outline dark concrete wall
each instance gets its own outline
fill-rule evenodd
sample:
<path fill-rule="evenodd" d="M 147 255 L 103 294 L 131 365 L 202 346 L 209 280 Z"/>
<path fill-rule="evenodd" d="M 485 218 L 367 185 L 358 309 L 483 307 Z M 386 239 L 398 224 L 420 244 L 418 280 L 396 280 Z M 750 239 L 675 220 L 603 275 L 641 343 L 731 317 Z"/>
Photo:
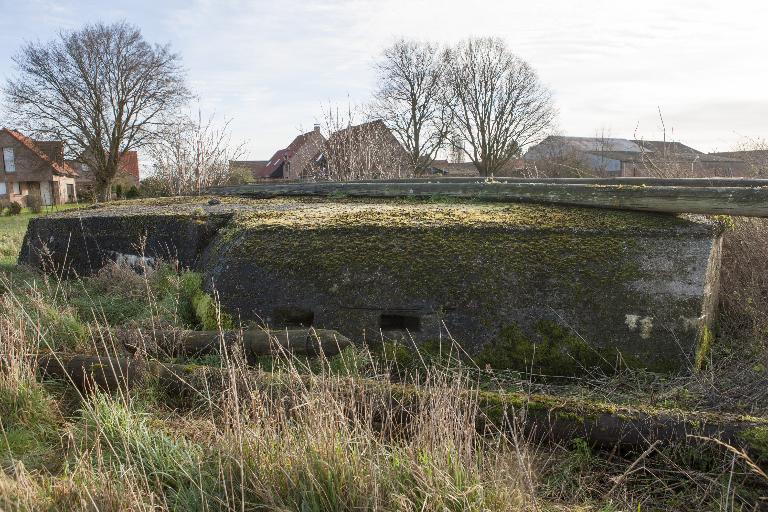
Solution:
<path fill-rule="evenodd" d="M 183 268 L 190 268 L 194 266 L 203 250 L 210 242 L 217 230 L 229 220 L 231 213 L 215 210 L 199 216 L 190 208 L 149 209 L 140 208 L 79 210 L 60 215 L 36 218 L 31 220 L 22 245 L 19 261 L 50 271 L 71 275 L 88 275 L 97 271 L 110 261 L 139 262 L 135 257 L 148 258 L 149 263 L 157 259 L 169 261 L 178 261 Z"/>
<path fill-rule="evenodd" d="M 165 258 L 175 255 L 183 265 L 203 271 L 207 286 L 215 286 L 225 309 L 241 318 L 278 326 L 312 325 L 337 330 L 356 341 L 413 340 L 418 343 L 454 339 L 481 361 L 502 367 L 531 368 L 544 373 L 572 373 L 589 366 L 614 367 L 616 363 L 662 371 L 691 370 L 710 341 L 709 330 L 715 321 L 720 258 L 720 227 L 700 217 L 516 204 L 437 203 L 392 201 L 245 200 L 215 207 L 199 204 L 108 208 L 37 219 L 30 224 L 21 260 L 40 266 L 43 245 L 55 261 L 66 264 L 84 274 L 118 255 L 136 254 L 138 237 L 147 234 L 145 256 Z"/>
<path fill-rule="evenodd" d="M 550 343 L 575 345 L 552 357 L 562 366 L 579 351 L 590 362 L 611 366 L 619 357 L 628 365 L 673 371 L 693 365 L 703 329 L 713 321 L 718 272 L 720 237 L 712 224 L 664 215 L 513 205 L 412 205 L 399 207 L 354 205 L 321 207 L 312 211 L 236 217 L 219 235 L 204 259 L 207 280 L 217 286 L 225 306 L 244 317 L 277 323 L 288 314 L 311 316 L 315 326 L 335 329 L 355 339 L 379 340 L 383 337 L 429 341 L 453 337 L 471 352 L 480 352 L 490 342 L 517 347 L 516 363 L 534 355 L 520 343 Z"/>

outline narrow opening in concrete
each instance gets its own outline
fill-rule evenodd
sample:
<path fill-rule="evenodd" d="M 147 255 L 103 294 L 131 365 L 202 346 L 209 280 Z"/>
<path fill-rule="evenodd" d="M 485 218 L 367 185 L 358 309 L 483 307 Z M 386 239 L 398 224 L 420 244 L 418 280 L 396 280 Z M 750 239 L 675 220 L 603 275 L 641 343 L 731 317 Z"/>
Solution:
<path fill-rule="evenodd" d="M 314 312 L 310 310 L 299 308 L 275 308 L 273 316 L 275 325 L 282 327 L 309 327 L 313 325 L 314 319 Z"/>
<path fill-rule="evenodd" d="M 380 319 L 380 328 L 383 330 L 398 330 L 419 331 L 421 326 L 421 320 L 419 316 L 386 313 L 388 314 L 381 314 Z"/>

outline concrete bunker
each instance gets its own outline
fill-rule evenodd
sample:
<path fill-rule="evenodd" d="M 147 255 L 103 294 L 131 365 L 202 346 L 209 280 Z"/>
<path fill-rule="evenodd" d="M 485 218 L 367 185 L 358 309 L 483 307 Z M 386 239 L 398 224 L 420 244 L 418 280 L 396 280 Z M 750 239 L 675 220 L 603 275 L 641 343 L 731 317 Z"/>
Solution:
<path fill-rule="evenodd" d="M 701 357 L 715 319 L 720 258 L 720 227 L 703 217 L 511 203 L 328 199 L 237 199 L 210 206 L 204 200 L 162 201 L 69 212 L 31 221 L 20 259 L 37 266 L 63 266 L 83 274 L 96 270 L 119 253 L 160 259 L 175 255 L 182 265 L 202 271 L 207 286 L 215 287 L 225 309 L 239 317 L 283 328 L 313 327 L 337 330 L 357 342 L 378 342 L 384 339 L 413 340 L 417 343 L 454 339 L 484 362 L 545 373 L 577 373 L 585 367 L 624 365 L 673 372 L 692 368 Z M 143 253 L 136 250 L 143 239 Z"/>

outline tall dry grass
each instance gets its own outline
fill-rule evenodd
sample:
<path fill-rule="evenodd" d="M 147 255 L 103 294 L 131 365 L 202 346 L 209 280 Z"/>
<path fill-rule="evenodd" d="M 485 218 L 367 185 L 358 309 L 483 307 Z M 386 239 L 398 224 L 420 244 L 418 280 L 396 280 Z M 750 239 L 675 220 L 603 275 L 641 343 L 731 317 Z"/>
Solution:
<path fill-rule="evenodd" d="M 734 218 L 732 225 L 725 234 L 723 245 L 720 299 L 721 303 L 720 314 L 720 328 L 722 336 L 742 340 L 755 341 L 763 348 L 763 342 L 768 336 L 768 272 L 765 271 L 768 264 L 768 219 L 754 218 Z"/>
<path fill-rule="evenodd" d="M 214 362 L 223 378 L 215 385 L 198 385 L 187 397 L 172 396 L 150 379 L 140 387 L 114 395 L 79 396 L 67 383 L 40 385 L 35 376 L 34 355 L 43 350 L 100 352 L 120 349 L 107 321 L 123 304 L 147 302 L 151 324 L 164 325 L 174 296 L 158 293 L 159 275 L 147 272 L 140 276 L 112 267 L 86 284 L 39 280 L 25 287 L 7 284 L 0 303 L 0 345 L 4 348 L 0 388 L 0 510 L 293 510 L 297 511 L 376 510 L 548 510 L 580 506 L 585 510 L 661 509 L 676 510 L 719 503 L 717 510 L 749 509 L 751 494 L 742 490 L 747 477 L 728 453 L 701 452 L 686 446 L 658 449 L 616 487 L 613 479 L 622 476 L 638 454 L 599 453 L 577 439 L 573 445 L 542 450 L 514 430 L 477 430 L 478 404 L 470 391 L 479 385 L 459 368 L 425 367 L 409 385 L 419 386 L 419 403 L 400 408 L 386 386 L 389 368 L 364 349 L 353 349 L 332 360 L 320 359 L 309 372 L 305 361 L 284 355 L 273 364 L 272 385 L 258 386 L 244 376 L 251 371 L 237 354 L 226 354 Z M 77 344 L 61 343 L 56 338 L 68 335 L 70 320 L 86 328 Z M 86 302 L 76 310 L 89 312 L 87 322 L 70 308 L 76 290 L 82 288 Z M 355 376 L 382 380 L 382 387 L 355 385 Z"/>
<path fill-rule="evenodd" d="M 487 432 L 485 436 L 476 430 L 477 402 L 463 390 L 472 385 L 460 375 L 434 372 L 418 383 L 420 403 L 409 411 L 389 407 L 394 399 L 386 390 L 357 389 L 349 377 L 365 369 L 379 375 L 370 353 L 351 352 L 333 361 L 321 360 L 313 373 L 306 371 L 305 362 L 286 355 L 275 365 L 275 387 L 254 387 L 242 376 L 251 371 L 237 355 L 227 355 L 218 362 L 225 378 L 216 389 L 197 388 L 182 409 L 171 407 L 172 397 L 149 380 L 143 387 L 115 395 L 77 396 L 72 385 L 40 385 L 35 376 L 35 356 L 41 351 L 101 353 L 120 344 L 98 320 L 105 317 L 96 311 L 87 327 L 87 337 L 76 344 L 62 344 L 53 339 L 68 331 L 39 312 L 49 309 L 60 285 L 37 283 L 26 288 L 22 298 L 17 286 L 8 285 L 0 307 L 0 342 L 4 350 L 0 389 L 0 439 L 5 438 L 0 476 L 0 510 L 280 510 L 313 511 L 348 510 L 537 510 L 536 479 L 526 444 L 511 433 Z M 131 276 L 131 295 L 141 289 Z"/>

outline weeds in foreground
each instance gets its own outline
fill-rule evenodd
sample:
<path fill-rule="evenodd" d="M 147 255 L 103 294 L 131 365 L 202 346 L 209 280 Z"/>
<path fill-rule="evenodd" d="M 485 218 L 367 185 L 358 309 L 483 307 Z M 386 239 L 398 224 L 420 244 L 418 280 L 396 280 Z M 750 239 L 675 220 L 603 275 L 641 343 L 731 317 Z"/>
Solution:
<path fill-rule="evenodd" d="M 184 412 L 167 407 L 163 390 L 151 391 L 151 383 L 130 393 L 81 397 L 77 406 L 64 411 L 54 388 L 36 381 L 35 356 L 42 351 L 103 353 L 107 345 L 100 333 L 109 332 L 109 320 L 126 322 L 110 309 L 126 301 L 145 302 L 151 317 L 139 317 L 141 322 L 172 322 L 189 311 L 200 312 L 193 305 L 200 281 L 164 268 L 138 277 L 114 266 L 91 279 L 56 283 L 40 276 L 19 283 L 4 279 L 5 292 L 0 307 L 4 360 L 0 390 L 3 449 L 0 483 L 0 509 L 39 510 L 236 510 L 257 508 L 287 510 L 499 510 L 535 508 L 534 477 L 524 445 L 499 434 L 486 439 L 474 429 L 475 404 L 448 388 L 467 385 L 464 381 L 435 381 L 425 385 L 434 390 L 431 400 L 412 419 L 412 430 L 397 433 L 396 418 L 374 414 L 390 396 L 350 394 L 344 377 L 370 367 L 370 354 L 353 352 L 316 364 L 313 385 L 305 385 L 303 364 L 289 358 L 279 364 L 283 385 L 274 391 L 244 387 L 237 374 L 245 371 L 242 361 L 225 357 L 218 360 L 230 377 L 215 394 L 200 393 Z M 285 380 L 290 381 L 290 408 L 286 410 Z M 75 340 L 70 340 L 71 322 L 79 327 Z M 92 308 L 90 321 L 85 322 L 87 308 Z"/>
<path fill-rule="evenodd" d="M 401 347 L 377 355 L 355 347 L 334 358 L 308 362 L 285 356 L 262 366 L 281 375 L 279 387 L 253 388 L 238 376 L 246 371 L 241 360 L 226 356 L 198 362 L 217 365 L 226 377 L 216 389 L 198 389 L 195 400 L 183 404 L 149 382 L 141 388 L 113 396 L 78 397 L 73 407 L 61 388 L 36 381 L 34 355 L 45 350 L 96 353 L 116 349 L 111 328 L 121 325 L 158 325 L 223 327 L 219 310 L 212 298 L 200 302 L 200 279 L 167 267 L 137 274 L 126 267 L 114 266 L 91 278 L 63 282 L 25 273 L 2 281 L 5 292 L 0 303 L 0 467 L 0 510 L 285 510 L 308 511 L 353 510 L 634 510 L 758 510 L 764 489 L 744 461 L 721 446 L 657 446 L 648 453 L 601 452 L 580 439 L 567 446 L 539 445 L 515 429 L 478 432 L 475 422 L 477 407 L 470 393 L 458 391 L 475 388 L 478 382 L 442 355 L 424 354 L 404 362 Z M 350 387 L 355 377 L 408 380 L 411 374 L 393 366 L 407 361 L 408 371 L 421 364 L 416 382 L 424 398 L 403 429 L 401 419 L 387 414 L 391 396 Z M 644 389 L 653 376 L 633 375 Z"/>

